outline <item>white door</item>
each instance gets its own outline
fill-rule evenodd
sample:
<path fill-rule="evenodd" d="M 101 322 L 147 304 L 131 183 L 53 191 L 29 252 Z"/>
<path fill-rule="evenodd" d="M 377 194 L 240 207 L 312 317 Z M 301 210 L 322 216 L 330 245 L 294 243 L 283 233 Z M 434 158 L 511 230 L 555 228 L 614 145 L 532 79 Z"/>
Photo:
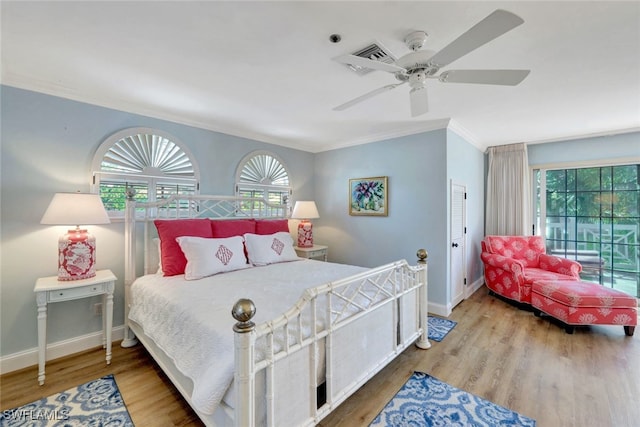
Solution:
<path fill-rule="evenodd" d="M 466 186 L 451 182 L 451 191 L 450 198 L 451 202 L 450 235 L 450 297 L 451 309 L 464 299 L 465 295 L 466 273 L 466 261 L 465 263 L 466 245 L 465 239 L 466 233 L 466 220 L 465 216 L 466 196 Z"/>

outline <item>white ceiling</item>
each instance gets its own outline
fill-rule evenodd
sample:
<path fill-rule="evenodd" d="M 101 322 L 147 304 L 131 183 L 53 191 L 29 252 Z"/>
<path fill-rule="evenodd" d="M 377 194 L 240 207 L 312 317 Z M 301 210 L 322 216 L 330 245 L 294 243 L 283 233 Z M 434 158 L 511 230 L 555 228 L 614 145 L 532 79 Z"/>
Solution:
<path fill-rule="evenodd" d="M 140 2 L 2 2 L 2 84 L 191 125 L 230 134 L 315 152 L 441 128 L 448 125 L 479 148 L 517 142 L 538 142 L 640 130 L 640 2 L 551 1 L 547 2 L 318 1 Z M 521 16 L 525 23 L 449 65 L 448 69 L 531 69 L 531 74 L 516 87 L 429 82 L 429 113 L 411 118 L 407 84 L 338 113 L 331 108 L 381 86 L 397 82 L 392 74 L 376 71 L 361 77 L 330 58 L 357 50 L 377 40 L 399 57 L 408 52 L 402 40 L 410 30 L 424 30 L 430 35 L 425 48 L 438 51 L 499 7 Z M 328 40 L 333 32 L 343 36 L 337 45 Z"/>

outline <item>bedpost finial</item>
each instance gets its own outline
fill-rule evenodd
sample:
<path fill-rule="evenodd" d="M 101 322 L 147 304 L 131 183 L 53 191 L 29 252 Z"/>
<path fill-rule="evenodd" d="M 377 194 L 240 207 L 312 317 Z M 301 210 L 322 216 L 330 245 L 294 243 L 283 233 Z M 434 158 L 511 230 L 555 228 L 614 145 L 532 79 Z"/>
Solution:
<path fill-rule="evenodd" d="M 428 252 L 424 249 L 419 249 L 416 254 L 419 259 L 418 263 L 419 262 L 426 262 L 426 260 L 428 257 Z"/>
<path fill-rule="evenodd" d="M 255 325 L 251 320 L 256 312 L 256 307 L 252 300 L 248 299 L 239 299 L 233 306 L 231 313 L 234 319 L 238 321 L 233 328 L 235 332 L 242 333 L 249 332 L 254 329 Z"/>

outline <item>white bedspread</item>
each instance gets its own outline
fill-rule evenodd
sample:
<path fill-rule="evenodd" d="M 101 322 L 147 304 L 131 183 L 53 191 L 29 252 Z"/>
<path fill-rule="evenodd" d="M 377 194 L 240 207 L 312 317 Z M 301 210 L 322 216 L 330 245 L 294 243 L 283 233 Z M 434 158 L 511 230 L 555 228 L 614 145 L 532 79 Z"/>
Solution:
<path fill-rule="evenodd" d="M 196 409 L 206 414 L 213 413 L 233 380 L 234 371 L 233 328 L 235 321 L 231 315 L 231 307 L 239 298 L 251 298 L 257 307 L 254 323 L 258 324 L 272 319 L 290 308 L 300 297 L 304 289 L 353 275 L 366 270 L 365 268 L 304 259 L 299 261 L 274 264 L 221 274 L 194 281 L 184 281 L 184 275 L 169 277 L 149 275 L 140 278 L 132 285 L 130 319 L 138 323 L 163 351 L 170 356 L 179 370 L 193 381 L 194 386 L 192 402 Z"/>

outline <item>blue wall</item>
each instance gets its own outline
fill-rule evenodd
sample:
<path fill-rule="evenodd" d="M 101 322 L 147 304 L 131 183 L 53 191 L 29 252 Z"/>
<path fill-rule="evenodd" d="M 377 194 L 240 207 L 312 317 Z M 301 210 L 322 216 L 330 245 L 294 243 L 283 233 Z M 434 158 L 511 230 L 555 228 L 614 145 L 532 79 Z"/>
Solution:
<path fill-rule="evenodd" d="M 472 257 L 482 237 L 484 191 L 482 181 L 484 162 L 483 153 L 453 132 L 443 129 L 429 132 L 315 154 L 315 194 L 321 218 L 316 220 L 317 228 L 314 234 L 318 242 L 330 245 L 330 259 L 363 266 L 374 266 L 404 258 L 414 264 L 416 249 L 425 248 L 429 253 L 429 296 L 430 308 L 439 314 L 448 314 L 450 299 L 449 290 L 449 196 L 451 179 L 467 185 L 473 196 L 467 206 L 468 225 L 472 231 L 467 235 L 470 254 L 467 258 L 467 272 L 473 275 L 471 282 L 481 276 L 478 257 Z M 389 213 L 387 217 L 348 216 L 348 179 L 375 176 L 389 176 Z"/>
<path fill-rule="evenodd" d="M 245 155 L 256 150 L 268 150 L 278 155 L 288 167 L 294 186 L 294 200 L 316 200 L 321 217 L 314 221 L 316 242 L 330 245 L 329 260 L 371 267 L 404 258 L 413 264 L 418 247 L 429 250 L 429 303 L 446 309 L 450 299 L 448 293 L 449 267 L 449 194 L 451 180 L 467 186 L 467 283 L 472 283 L 483 276 L 478 254 L 484 226 L 484 154 L 453 131 L 444 129 L 357 146 L 314 154 L 54 97 L 0 85 L 1 95 L 1 144 L 0 230 L 1 234 L 0 313 L 0 357 L 30 350 L 37 346 L 36 307 L 33 289 L 36 278 L 56 274 L 56 241 L 65 228 L 39 225 L 40 220 L 54 192 L 89 191 L 90 166 L 94 153 L 103 140 L 119 130 L 131 127 L 152 127 L 171 134 L 188 147 L 200 164 L 202 193 L 232 194 L 236 168 Z M 640 133 L 534 145 L 529 146 L 530 165 L 640 157 Z M 49 343 L 74 338 L 101 330 L 100 318 L 94 315 L 91 305 L 97 301 L 81 300 L 52 304 L 49 311 Z M 369 176 L 389 176 L 389 217 L 353 217 L 348 215 L 348 179 Z M 114 326 L 122 325 L 123 316 L 123 223 L 90 228 L 98 242 L 98 268 L 110 268 L 119 278 L 116 288 Z"/>
<path fill-rule="evenodd" d="M 318 221 L 317 240 L 330 243 L 330 258 L 357 265 L 373 266 L 403 258 L 414 263 L 417 249 L 424 248 L 429 251 L 445 239 L 443 227 L 437 225 L 445 221 L 446 184 L 445 165 L 446 148 L 445 129 L 431 132 L 325 152 L 316 154 L 315 165 L 315 194 L 321 217 Z M 349 178 L 388 176 L 388 217 L 352 216 L 348 214 Z"/>
<path fill-rule="evenodd" d="M 236 168 L 245 155 L 256 150 L 268 150 L 278 155 L 288 167 L 294 186 L 294 199 L 313 199 L 313 154 L 164 121 L 108 109 L 0 85 L 1 95 L 1 223 L 0 324 L 0 356 L 35 348 L 37 344 L 36 306 L 33 288 L 37 277 L 56 275 L 57 265 L 57 240 L 67 227 L 40 226 L 40 220 L 54 193 L 59 192 L 90 191 L 90 166 L 95 152 L 102 141 L 115 132 L 130 127 L 145 127 L 156 128 L 171 134 L 188 147 L 201 166 L 201 193 L 233 194 Z M 101 330 L 101 318 L 94 315 L 91 306 L 100 299 L 60 302 L 49 306 L 48 343 L 77 337 Z M 123 291 L 124 259 L 123 222 L 89 228 L 97 240 L 97 268 L 110 268 L 119 279 L 116 286 L 114 310 L 114 326 L 123 325 Z"/>
<path fill-rule="evenodd" d="M 485 171 L 484 166 L 484 153 L 479 149 L 473 146 L 453 131 L 448 130 L 447 135 L 448 148 L 447 153 L 447 171 L 449 180 L 466 186 L 467 191 L 466 210 L 466 224 L 467 228 L 466 245 L 466 266 L 467 284 L 471 285 L 483 277 L 483 268 L 480 258 L 481 247 L 480 243 L 484 236 L 484 193 L 485 189 L 484 184 Z M 448 200 L 448 207 L 451 201 Z"/>
<path fill-rule="evenodd" d="M 602 161 L 621 160 L 640 157 L 640 131 L 623 134 L 597 137 L 585 138 L 541 144 L 528 144 L 528 159 L 531 166 L 562 163 L 591 162 L 597 163 Z"/>

